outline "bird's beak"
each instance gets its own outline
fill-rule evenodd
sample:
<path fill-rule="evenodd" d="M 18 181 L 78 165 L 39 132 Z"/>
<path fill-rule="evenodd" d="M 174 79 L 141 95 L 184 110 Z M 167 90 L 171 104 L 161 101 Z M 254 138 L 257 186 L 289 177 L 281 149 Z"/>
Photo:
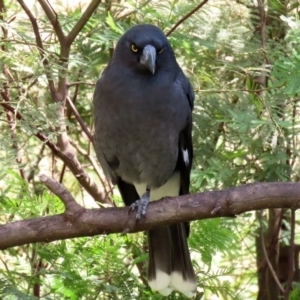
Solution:
<path fill-rule="evenodd" d="M 144 65 L 147 69 L 149 69 L 152 74 L 154 75 L 155 71 L 156 57 L 156 50 L 152 45 L 148 45 L 144 47 L 142 57 L 141 55 L 140 63 Z"/>

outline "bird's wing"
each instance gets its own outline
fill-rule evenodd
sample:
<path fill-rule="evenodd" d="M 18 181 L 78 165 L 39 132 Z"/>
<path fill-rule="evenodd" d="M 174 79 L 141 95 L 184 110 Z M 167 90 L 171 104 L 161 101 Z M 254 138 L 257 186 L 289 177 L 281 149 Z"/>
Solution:
<path fill-rule="evenodd" d="M 187 99 L 189 102 L 192 111 L 194 107 L 194 101 L 195 97 L 194 92 L 189 80 L 188 79 L 181 70 L 180 70 L 179 74 L 178 74 L 176 82 L 181 85 L 182 88 L 185 95 L 186 95 Z"/>
<path fill-rule="evenodd" d="M 102 119 L 101 118 L 102 114 L 98 113 L 103 110 L 102 103 L 105 103 L 107 95 L 105 95 L 104 87 L 107 85 L 107 81 L 105 75 L 109 66 L 109 65 L 102 74 L 102 75 L 98 80 L 96 84 L 96 88 L 95 88 L 93 97 L 94 117 L 95 128 L 94 139 L 95 148 L 97 157 L 99 161 L 103 171 L 107 179 L 112 181 L 112 183 L 117 184 L 118 178 L 114 171 L 118 167 L 119 163 L 117 157 L 113 156 L 108 158 L 105 154 L 103 150 L 103 141 L 101 141 L 104 135 L 102 130 L 106 130 L 102 123 Z M 99 125 L 101 129 L 98 129 Z"/>
<path fill-rule="evenodd" d="M 177 78 L 176 83 L 178 85 L 182 88 L 183 92 L 186 97 L 186 101 L 188 101 L 191 109 L 191 112 L 188 120 L 187 121 L 186 125 L 180 133 L 179 138 L 178 151 L 179 155 L 176 169 L 180 172 L 181 176 L 181 182 L 180 195 L 187 194 L 189 193 L 190 178 L 190 174 L 193 160 L 193 155 L 192 132 L 192 112 L 194 104 L 194 92 L 190 83 L 186 76 L 181 72 Z"/>

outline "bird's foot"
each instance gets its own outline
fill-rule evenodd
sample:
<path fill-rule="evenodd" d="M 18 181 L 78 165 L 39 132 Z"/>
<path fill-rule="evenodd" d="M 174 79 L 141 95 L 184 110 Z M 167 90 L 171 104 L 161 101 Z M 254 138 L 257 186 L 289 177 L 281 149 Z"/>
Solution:
<path fill-rule="evenodd" d="M 150 199 L 150 191 L 146 191 L 141 197 L 139 200 L 137 200 L 130 206 L 130 210 L 136 210 L 137 208 L 136 218 L 137 220 L 141 219 L 141 216 L 145 216 L 146 214 L 147 207 L 149 203 Z"/>

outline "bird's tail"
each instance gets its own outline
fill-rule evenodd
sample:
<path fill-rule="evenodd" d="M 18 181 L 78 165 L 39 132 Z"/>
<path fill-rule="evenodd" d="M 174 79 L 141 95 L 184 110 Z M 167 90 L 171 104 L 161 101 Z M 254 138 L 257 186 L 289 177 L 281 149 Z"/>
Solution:
<path fill-rule="evenodd" d="M 154 290 L 158 291 L 165 296 L 169 295 L 173 290 L 177 290 L 190 298 L 194 296 L 197 287 L 195 274 L 192 265 L 189 251 L 188 249 L 186 224 L 182 223 L 158 228 L 148 232 L 149 256 L 148 279 L 150 287 Z"/>

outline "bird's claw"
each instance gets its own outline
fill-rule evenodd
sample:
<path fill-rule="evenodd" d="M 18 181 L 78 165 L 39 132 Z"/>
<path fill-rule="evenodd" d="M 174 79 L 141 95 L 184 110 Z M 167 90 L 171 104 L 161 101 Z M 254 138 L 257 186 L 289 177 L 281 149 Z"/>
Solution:
<path fill-rule="evenodd" d="M 130 210 L 136 210 L 137 208 L 136 219 L 139 220 L 140 220 L 142 216 L 145 216 L 146 214 L 147 207 L 149 203 L 150 199 L 150 195 L 148 191 L 144 193 L 141 198 L 137 200 L 133 203 L 130 206 Z"/>

